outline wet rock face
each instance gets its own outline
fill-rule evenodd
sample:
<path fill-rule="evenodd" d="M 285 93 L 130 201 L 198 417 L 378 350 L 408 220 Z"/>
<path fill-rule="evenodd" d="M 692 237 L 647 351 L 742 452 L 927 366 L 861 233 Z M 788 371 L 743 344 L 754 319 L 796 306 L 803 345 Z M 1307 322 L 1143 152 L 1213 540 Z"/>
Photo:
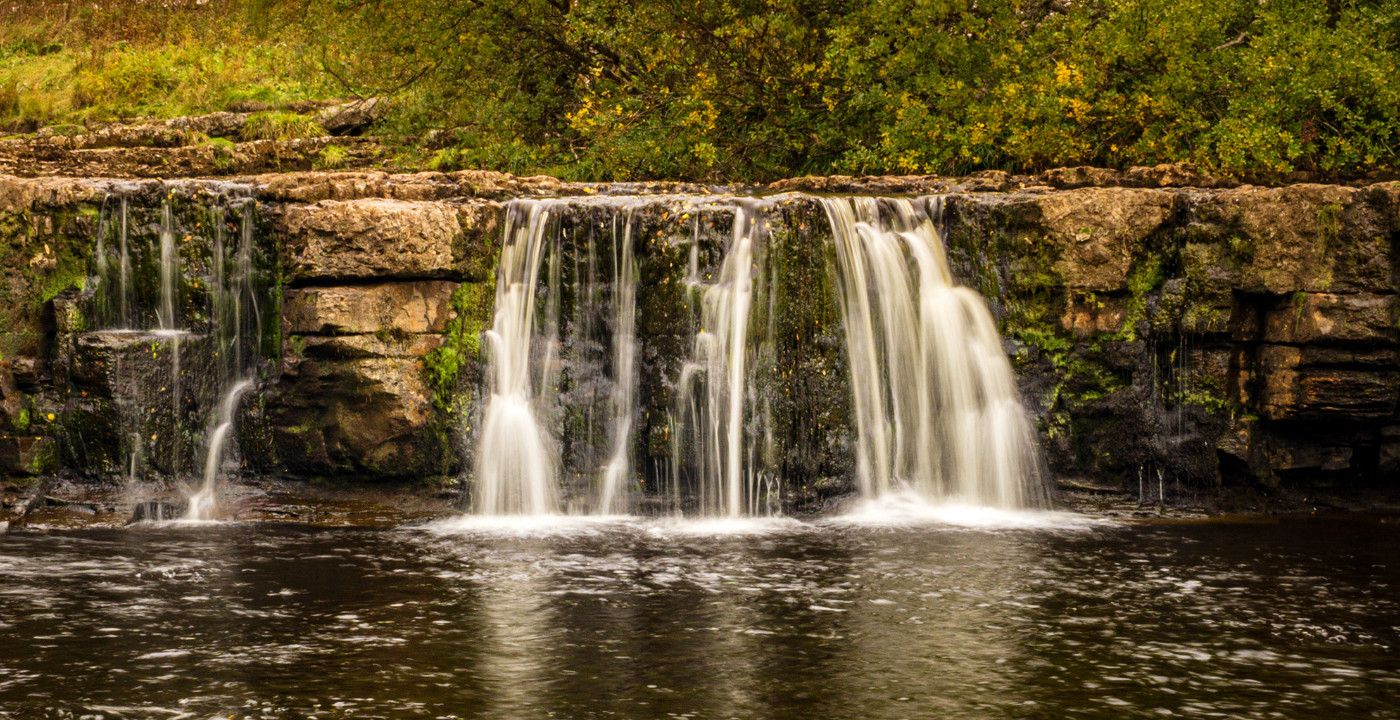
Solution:
<path fill-rule="evenodd" d="M 1394 480 L 1400 470 L 1400 185 L 1249 187 L 1167 167 L 1120 172 L 1074 167 L 1028 179 L 995 172 L 968 178 L 816 178 L 777 184 L 771 189 L 943 194 L 949 256 L 958 279 L 989 297 L 1055 473 L 1136 487 L 1140 473 L 1206 489 L 1222 482 L 1276 485 Z M 597 187 L 482 172 L 411 174 L 302 172 L 252 178 L 262 233 L 280 275 L 267 275 L 268 365 L 261 392 L 250 396 L 239 432 L 249 464 L 259 471 L 300 477 L 419 478 L 451 476 L 471 466 L 471 430 L 480 419 L 483 333 L 490 325 L 506 200 L 515 197 L 706 190 L 673 185 Z M 79 180 L 0 178 L 0 231 L 5 238 L 0 375 L 0 474 L 43 473 L 65 465 L 98 474 L 119 474 L 130 424 L 112 404 L 112 364 L 150 363 L 152 373 L 169 373 L 163 342 L 95 334 L 90 274 L 108 185 Z M 779 196 L 770 208 L 764 302 L 751 323 L 772 337 L 751 391 L 768 401 L 762 421 L 772 436 L 767 466 L 780 468 L 788 500 L 813 501 L 850 488 L 849 392 L 826 218 L 809 195 Z M 695 299 L 685 295 L 691 225 L 678 223 L 674 198 L 637 209 L 639 414 L 633 455 L 640 482 L 652 489 L 669 457 L 669 422 L 679 367 L 690 350 Z M 565 392 L 607 394 L 585 375 L 608 364 L 608 321 L 566 313 L 562 322 L 597 326 L 563 351 Z M 180 312 L 197 333 L 207 326 L 202 249 L 182 236 L 187 302 Z M 701 274 L 717 269 L 728 232 L 724 213 L 712 213 L 697 261 Z M 149 233 L 161 198 L 193 192 L 181 185 L 127 188 L 141 198 L 137 233 Z M 596 463 L 595 435 L 573 430 L 562 450 L 581 467 Z M 592 210 L 570 219 L 571 233 L 607 235 L 614 221 Z M 144 441 L 151 456 L 165 456 L 164 442 L 199 442 L 192 436 Z M 185 202 L 179 222 L 191 229 L 207 221 Z M 147 270 L 151 260 L 137 252 L 132 261 Z M 576 267 L 562 270 L 567 293 Z"/>
<path fill-rule="evenodd" d="M 1397 247 L 1400 243 L 1395 184 L 1358 188 L 1322 185 L 1142 190 L 1091 188 L 1066 192 L 1027 191 L 952 196 L 946 221 L 952 255 L 965 280 L 991 297 L 1021 375 L 1028 403 L 1039 415 L 1048 457 L 1057 473 L 1119 479 L 1132 488 L 1140 471 L 1209 487 L 1221 481 L 1308 486 L 1311 482 L 1383 482 L 1394 478 L 1394 431 L 1400 399 L 1400 308 L 1397 304 Z"/>
<path fill-rule="evenodd" d="M 374 478 L 425 478 L 446 474 L 454 460 L 444 435 L 432 425 L 434 410 L 423 367 L 423 356 L 440 343 L 440 339 L 415 338 L 398 341 L 378 341 L 373 339 L 317 338 L 308 340 L 299 357 L 286 359 L 275 396 L 269 396 L 269 416 L 277 460 L 288 473 L 309 477 L 345 475 Z"/>

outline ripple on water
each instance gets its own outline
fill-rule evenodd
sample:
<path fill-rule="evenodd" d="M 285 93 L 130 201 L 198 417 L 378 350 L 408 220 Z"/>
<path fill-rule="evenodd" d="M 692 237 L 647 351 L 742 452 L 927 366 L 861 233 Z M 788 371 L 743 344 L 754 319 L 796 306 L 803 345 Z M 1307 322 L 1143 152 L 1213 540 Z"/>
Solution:
<path fill-rule="evenodd" d="M 176 707 L 189 717 L 861 717 L 1142 717 L 1158 714 L 1237 717 L 1396 717 L 1394 655 L 1400 645 L 1399 534 L 1387 527 L 1096 524 L 1061 518 L 955 524 L 939 513 L 886 508 L 855 517 L 804 522 L 788 518 L 733 523 L 662 518 L 472 518 L 392 531 L 230 526 L 206 533 L 109 531 L 5 537 L 0 603 L 0 648 L 23 648 L 19 655 L 0 652 L 0 718 L 103 714 L 101 707 L 133 708 L 125 716 L 146 718 Z"/>

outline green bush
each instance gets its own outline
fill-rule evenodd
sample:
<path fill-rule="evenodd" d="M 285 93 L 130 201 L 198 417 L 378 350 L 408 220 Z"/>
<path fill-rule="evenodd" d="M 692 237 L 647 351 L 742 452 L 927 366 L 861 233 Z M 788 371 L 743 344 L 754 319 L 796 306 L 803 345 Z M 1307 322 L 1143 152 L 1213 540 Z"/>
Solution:
<path fill-rule="evenodd" d="M 1346 175 L 1400 169 L 1400 2 L 1393 0 L 1107 0 L 705 0 L 683 3 L 638 3 L 627 0 L 405 0 L 320 3 L 295 0 L 183 0 L 86 4 L 71 22 L 59 23 L 66 3 L 37 0 L 20 10 L 0 8 L 0 121 L 14 128 L 145 113 L 160 116 L 228 108 L 279 108 L 298 100 L 348 96 L 393 98 L 393 112 L 376 127 L 404 166 L 477 167 L 587 179 L 688 179 L 759 181 L 806 173 L 963 173 L 990 168 L 1024 172 L 1079 163 L 1110 167 L 1185 161 L 1224 174 L 1283 173 L 1300 170 Z M 251 128 L 260 137 L 305 137 L 318 132 L 308 118 L 277 112 Z"/>

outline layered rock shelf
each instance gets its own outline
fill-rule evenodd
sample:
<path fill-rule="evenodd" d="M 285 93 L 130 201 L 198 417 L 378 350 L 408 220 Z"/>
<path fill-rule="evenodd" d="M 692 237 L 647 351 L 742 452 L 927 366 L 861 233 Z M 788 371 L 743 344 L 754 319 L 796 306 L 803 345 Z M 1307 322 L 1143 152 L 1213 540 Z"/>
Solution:
<path fill-rule="evenodd" d="M 694 203 L 677 195 L 760 194 L 779 202 L 773 231 L 813 260 L 781 271 L 802 274 L 781 342 L 811 343 L 810 367 L 784 369 L 828 380 L 805 382 L 791 412 L 822 418 L 827 456 L 787 461 L 793 504 L 816 502 L 851 488 L 838 456 L 849 452 L 844 384 L 834 379 L 845 368 L 828 340 L 840 332 L 829 276 L 831 233 L 813 193 L 941 195 L 943 230 L 958 280 L 981 291 L 991 303 L 1053 473 L 1066 484 L 1137 491 L 1145 483 L 1166 483 L 1164 492 L 1208 495 L 1229 488 L 1353 491 L 1400 487 L 1400 183 L 1239 185 L 1172 168 L 1121 171 L 1069 169 L 1027 178 L 995 173 L 969 178 L 805 178 L 761 188 L 711 188 L 678 184 L 596 185 L 486 173 L 296 172 L 213 180 L 167 181 L 0 176 L 0 224 L 5 275 L 0 282 L 0 472 L 10 477 L 64 474 L 95 480 L 124 473 L 112 445 L 112 363 L 160 362 L 150 343 L 85 327 L 102 207 L 120 194 L 139 216 L 172 199 L 240 194 L 252 198 L 273 297 L 258 394 L 237 426 L 247 472 L 294 478 L 427 481 L 456 477 L 469 467 L 471 426 L 482 382 L 481 334 L 490 322 L 505 205 L 513 197 L 656 195 L 644 213 L 686 212 Z M 666 451 L 656 439 L 665 388 L 644 395 L 640 466 Z M 660 251 L 643 262 L 640 304 L 670 302 L 665 284 L 646 285 L 647 263 L 674 259 Z M 202 220 L 190 210 L 180 252 L 196 258 Z M 668 330 L 640 327 L 643 340 L 663 347 Z M 185 280 L 197 293 L 201 275 L 193 260 Z"/>

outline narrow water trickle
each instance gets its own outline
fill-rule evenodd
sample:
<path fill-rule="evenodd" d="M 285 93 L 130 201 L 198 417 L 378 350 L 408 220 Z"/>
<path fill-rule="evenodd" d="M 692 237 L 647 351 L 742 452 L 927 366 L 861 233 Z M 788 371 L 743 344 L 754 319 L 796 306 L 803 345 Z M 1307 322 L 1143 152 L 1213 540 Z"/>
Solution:
<path fill-rule="evenodd" d="M 629 211 L 621 218 L 620 242 L 614 243 L 611 314 L 615 321 L 612 331 L 612 364 L 615 377 L 609 397 L 609 411 L 612 417 L 610 442 L 612 451 L 604 470 L 597 508 L 598 514 L 609 515 L 625 508 L 620 506 L 622 491 L 631 476 L 631 458 L 629 450 L 632 440 L 633 418 L 637 411 L 635 394 L 636 382 L 636 292 L 637 268 L 633 246 L 633 217 Z M 614 227 L 613 237 L 620 235 Z"/>
<path fill-rule="evenodd" d="M 226 445 L 235 422 L 240 397 L 254 387 L 257 358 L 257 334 L 261 324 L 254 283 L 255 268 L 253 262 L 254 222 L 252 202 L 245 202 L 242 207 L 237 246 L 230 252 L 225 241 L 226 211 L 222 206 L 211 210 L 211 224 L 214 230 L 210 285 L 211 331 L 221 396 L 219 413 L 210 422 L 207 430 L 201 483 L 188 500 L 185 519 L 201 521 L 214 519 L 217 515 L 219 470 L 224 460 Z"/>
<path fill-rule="evenodd" d="M 86 376 L 94 399 L 80 409 L 122 439 L 114 457 L 102 462 L 109 471 L 123 476 L 132 495 L 144 503 L 155 489 L 148 482 L 194 480 L 184 518 L 206 520 L 217 515 L 217 475 L 235 443 L 234 427 L 240 398 L 254 386 L 261 343 L 255 205 L 240 189 L 222 186 L 207 194 L 197 186 L 188 193 L 164 189 L 157 204 L 142 204 L 141 187 L 132 185 L 105 199 L 100 214 L 88 328 L 76 340 L 81 365 L 111 368 L 111 372 Z"/>

